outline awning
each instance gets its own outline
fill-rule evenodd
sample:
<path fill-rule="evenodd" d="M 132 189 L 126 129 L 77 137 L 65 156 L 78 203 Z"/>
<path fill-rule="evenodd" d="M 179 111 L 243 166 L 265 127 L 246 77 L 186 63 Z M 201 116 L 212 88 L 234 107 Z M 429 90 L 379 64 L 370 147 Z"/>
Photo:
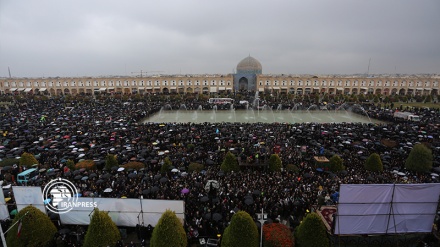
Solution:
<path fill-rule="evenodd" d="M 215 87 L 211 87 L 210 90 L 211 93 L 217 92 L 217 88 Z"/>
<path fill-rule="evenodd" d="M 226 88 L 226 90 L 228 90 L 232 91 L 232 88 Z"/>
<path fill-rule="evenodd" d="M 154 87 L 154 89 L 160 89 L 160 87 L 156 87 L 158 86 Z"/>
<path fill-rule="evenodd" d="M 368 88 L 366 87 L 362 87 L 359 89 L 368 90 Z"/>
<path fill-rule="evenodd" d="M 225 87 L 219 87 L 219 89 L 218 87 L 219 91 L 224 91 L 225 89 Z"/>
<path fill-rule="evenodd" d="M 116 88 L 112 87 L 109 87 L 108 90 L 114 90 Z"/>
<path fill-rule="evenodd" d="M 11 88 L 10 91 L 13 92 L 17 90 L 17 88 Z"/>
<path fill-rule="evenodd" d="M 282 90 L 287 90 L 287 87 L 281 87 Z"/>
<path fill-rule="evenodd" d="M 339 91 L 343 91 L 343 88 L 339 87 L 336 89 Z"/>
<path fill-rule="evenodd" d="M 321 88 L 317 87 L 313 87 L 314 90 L 319 90 Z"/>
<path fill-rule="evenodd" d="M 151 90 L 153 88 L 151 87 L 146 87 L 147 90 Z"/>
<path fill-rule="evenodd" d="M 39 91 L 42 92 L 47 90 L 47 88 L 40 88 Z"/>
<path fill-rule="evenodd" d="M 138 87 L 138 90 L 144 90 L 146 88 L 144 87 Z"/>
<path fill-rule="evenodd" d="M 25 92 L 29 92 L 32 91 L 32 88 L 27 88 L 26 87 Z"/>
<path fill-rule="evenodd" d="M 17 91 L 24 91 L 26 89 L 24 88 L 18 88 Z"/>
<path fill-rule="evenodd" d="M 273 90 L 279 90 L 281 88 L 279 87 L 273 87 Z"/>
<path fill-rule="evenodd" d="M 415 90 L 421 91 L 424 89 L 422 88 L 418 88 Z"/>
<path fill-rule="evenodd" d="M 264 88 L 259 88 L 258 91 L 260 92 L 264 92 Z"/>
<path fill-rule="evenodd" d="M 424 88 L 424 90 L 425 90 L 429 91 L 433 89 L 429 88 Z"/>
<path fill-rule="evenodd" d="M 170 87 L 170 90 L 177 90 L 177 87 Z"/>
<path fill-rule="evenodd" d="M 105 91 L 107 89 L 105 88 L 100 88 L 99 91 Z"/>

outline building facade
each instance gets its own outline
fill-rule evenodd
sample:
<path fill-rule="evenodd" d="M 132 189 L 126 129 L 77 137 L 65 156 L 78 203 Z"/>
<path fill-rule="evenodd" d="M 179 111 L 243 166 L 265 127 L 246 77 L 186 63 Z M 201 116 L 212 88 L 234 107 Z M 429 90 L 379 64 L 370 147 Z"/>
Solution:
<path fill-rule="evenodd" d="M 438 95 L 440 77 L 426 77 L 406 76 L 398 77 L 378 76 L 372 77 L 350 76 L 311 76 L 275 75 L 263 74 L 261 63 L 253 57 L 249 56 L 240 61 L 235 74 L 213 75 L 159 75 L 144 77 L 103 77 L 35 78 L 0 78 L 0 94 L 18 94 L 22 93 L 51 95 L 72 94 L 114 93 L 118 92 L 126 94 L 135 93 L 213 93 L 213 94 L 244 91 L 257 92 L 303 94 L 321 93 L 338 94 L 365 94 L 369 93 L 387 95 L 397 94 L 402 95 Z"/>

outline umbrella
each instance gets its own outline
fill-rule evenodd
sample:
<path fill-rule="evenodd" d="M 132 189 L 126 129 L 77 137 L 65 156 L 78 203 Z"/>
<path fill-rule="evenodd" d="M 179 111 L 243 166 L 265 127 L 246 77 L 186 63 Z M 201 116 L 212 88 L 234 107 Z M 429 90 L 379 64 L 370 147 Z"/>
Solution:
<path fill-rule="evenodd" d="M 76 180 L 81 180 L 82 178 L 82 176 L 80 175 L 78 175 L 73 178 Z"/>
<path fill-rule="evenodd" d="M 85 176 L 80 179 L 84 181 L 87 180 L 88 180 L 89 177 Z"/>
<path fill-rule="evenodd" d="M 153 191 L 153 193 L 159 191 L 159 187 L 155 186 L 150 189 L 152 193 Z"/>
<path fill-rule="evenodd" d="M 187 188 L 185 188 L 180 191 L 182 192 L 180 193 L 185 194 L 189 193 L 189 189 Z"/>
<path fill-rule="evenodd" d="M 108 173 L 107 173 L 103 175 L 102 176 L 103 179 L 107 179 L 111 177 L 112 175 Z"/>
<path fill-rule="evenodd" d="M 179 172 L 179 170 L 175 168 L 174 168 L 170 171 L 173 172 Z"/>
<path fill-rule="evenodd" d="M 206 196 L 204 196 L 200 198 L 201 203 L 202 202 L 206 202 L 209 201 L 209 198 Z"/>
<path fill-rule="evenodd" d="M 104 180 L 100 179 L 96 181 L 96 184 L 100 184 L 104 182 Z"/>
<path fill-rule="evenodd" d="M 403 176 L 407 175 L 406 174 L 402 172 L 398 172 L 397 175 Z"/>
<path fill-rule="evenodd" d="M 143 195 L 147 195 L 150 194 L 151 190 L 152 189 L 146 189 L 144 190 L 143 191 Z"/>
<path fill-rule="evenodd" d="M 251 198 L 246 198 L 244 202 L 246 205 L 250 205 L 254 203 L 253 199 Z"/>
<path fill-rule="evenodd" d="M 311 174 L 307 173 L 306 172 L 303 176 L 306 178 L 311 178 L 312 177 Z"/>
<path fill-rule="evenodd" d="M 212 185 L 212 188 L 219 189 L 220 185 L 219 187 L 219 182 L 215 180 L 208 180 L 205 186 L 205 190 L 208 191 L 210 191 Z"/>
<path fill-rule="evenodd" d="M 136 178 L 137 176 L 137 174 L 135 173 L 131 173 L 127 176 L 130 178 Z"/>
<path fill-rule="evenodd" d="M 258 196 L 259 195 L 262 193 L 258 190 L 254 190 L 253 193 L 253 194 Z"/>
<path fill-rule="evenodd" d="M 109 193 L 113 191 L 111 188 L 107 188 L 103 191 L 106 193 Z"/>
<path fill-rule="evenodd" d="M 119 172 L 126 170 L 124 169 L 126 168 L 121 167 L 116 170 Z"/>
<path fill-rule="evenodd" d="M 160 183 L 164 183 L 168 181 L 168 178 L 164 177 L 162 177 L 159 181 Z"/>

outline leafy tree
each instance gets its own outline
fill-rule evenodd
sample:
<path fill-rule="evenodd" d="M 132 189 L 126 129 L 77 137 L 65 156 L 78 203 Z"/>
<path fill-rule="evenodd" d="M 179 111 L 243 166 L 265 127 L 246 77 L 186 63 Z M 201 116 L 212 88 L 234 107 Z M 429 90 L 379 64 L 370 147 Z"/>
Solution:
<path fill-rule="evenodd" d="M 332 156 L 329 161 L 330 163 L 330 170 L 334 172 L 341 171 L 341 170 L 345 170 L 345 168 L 343 164 L 343 159 L 339 156 L 335 154 L 335 155 Z"/>
<path fill-rule="evenodd" d="M 295 235 L 298 246 L 303 247 L 317 247 L 315 246 L 325 247 L 330 246 L 330 242 L 327 233 L 326 228 L 320 217 L 315 213 L 309 213 L 305 218 L 301 224 L 298 227 Z"/>
<path fill-rule="evenodd" d="M 145 168 L 145 167 L 144 163 L 135 161 L 131 161 L 127 163 L 122 166 L 126 169 L 130 169 L 130 168 L 135 170 L 139 170 L 143 168 Z"/>
<path fill-rule="evenodd" d="M 229 152 L 225 155 L 225 157 L 220 167 L 222 171 L 227 172 L 235 171 L 239 171 L 239 165 L 237 159 L 233 153 Z"/>
<path fill-rule="evenodd" d="M 84 160 L 79 162 L 75 165 L 75 169 L 79 169 L 84 168 L 87 170 L 91 170 L 96 168 L 96 166 L 94 160 Z"/>
<path fill-rule="evenodd" d="M 203 170 L 204 168 L 203 164 L 197 163 L 192 162 L 192 163 L 189 164 L 188 169 L 189 172 L 195 171 L 199 172 Z"/>
<path fill-rule="evenodd" d="M 427 172 L 431 170 L 432 169 L 433 159 L 432 150 L 422 144 L 416 144 L 412 149 L 407 159 L 406 160 L 405 165 L 406 169 L 417 172 Z"/>
<path fill-rule="evenodd" d="M 169 172 L 169 171 L 172 166 L 172 162 L 171 161 L 167 156 L 164 160 L 164 162 L 161 167 L 161 173 L 165 173 Z"/>
<path fill-rule="evenodd" d="M 121 238 L 119 230 L 108 214 L 108 212 L 101 211 L 97 208 L 95 208 L 85 237 L 83 246 L 86 247 L 91 246 L 89 247 L 102 246 L 115 246 L 116 244 Z"/>
<path fill-rule="evenodd" d="M 162 215 L 153 231 L 150 243 L 150 247 L 166 247 L 170 246 L 177 247 L 187 247 L 187 239 L 185 231 L 181 222 L 173 211 L 167 209 Z"/>
<path fill-rule="evenodd" d="M 190 152 L 194 151 L 195 147 L 195 145 L 191 143 L 187 145 L 187 148 L 189 152 Z"/>
<path fill-rule="evenodd" d="M 226 227 L 223 233 L 221 241 L 221 246 L 224 247 L 228 247 L 232 246 L 230 244 L 230 236 L 229 231 L 230 233 L 230 227 L 228 227 L 230 226 Z"/>
<path fill-rule="evenodd" d="M 286 225 L 279 223 L 269 223 L 271 224 L 267 224 L 263 225 L 263 241 L 265 247 L 276 247 L 280 246 L 287 247 L 293 247 L 294 245 L 294 241 L 293 236 L 290 230 Z"/>
<path fill-rule="evenodd" d="M 38 162 L 34 156 L 35 155 L 25 152 L 21 155 L 21 156 L 19 160 L 19 165 L 22 166 L 28 167 L 32 167 L 32 165 L 37 164 L 38 164 Z"/>
<path fill-rule="evenodd" d="M 66 161 L 66 165 L 70 170 L 74 170 L 75 169 L 75 165 L 73 160 L 69 159 Z"/>
<path fill-rule="evenodd" d="M 9 246 L 16 247 L 23 246 L 47 246 L 52 241 L 57 230 L 55 226 L 47 215 L 38 209 L 32 206 L 27 206 L 18 212 L 11 224 L 15 224 L 9 232 L 6 237 L 8 247 Z M 20 234 L 18 237 L 18 227 L 20 223 L 16 223 L 20 218 L 22 223 L 21 228 Z"/>
<path fill-rule="evenodd" d="M 383 165 L 380 156 L 376 153 L 372 153 L 366 160 L 364 165 L 365 169 L 369 171 L 376 172 L 383 171 Z"/>
<path fill-rule="evenodd" d="M 105 162 L 105 167 L 106 169 L 110 169 L 114 166 L 119 166 L 118 161 L 115 156 L 116 155 L 111 154 L 107 154 Z"/>
<path fill-rule="evenodd" d="M 247 212 L 243 211 L 239 211 L 232 216 L 231 222 L 228 228 L 230 228 L 228 234 L 229 242 L 229 246 L 233 247 L 238 246 L 256 247 L 259 246 L 259 235 L 257 227 L 251 216 Z"/>
<path fill-rule="evenodd" d="M 286 170 L 289 171 L 296 173 L 300 172 L 299 171 L 299 170 L 298 166 L 292 164 L 288 164 L 286 167 Z"/>
<path fill-rule="evenodd" d="M 269 163 L 269 170 L 273 172 L 277 172 L 281 171 L 282 166 L 282 162 L 278 155 L 277 154 L 273 154 L 270 156 Z"/>

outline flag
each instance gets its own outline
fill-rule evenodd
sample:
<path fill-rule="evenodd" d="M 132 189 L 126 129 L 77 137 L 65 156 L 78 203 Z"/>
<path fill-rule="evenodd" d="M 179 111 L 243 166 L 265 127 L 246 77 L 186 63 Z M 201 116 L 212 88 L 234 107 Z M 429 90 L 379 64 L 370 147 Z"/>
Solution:
<path fill-rule="evenodd" d="M 17 233 L 17 237 L 20 237 L 22 228 L 22 220 L 19 220 Z"/>

